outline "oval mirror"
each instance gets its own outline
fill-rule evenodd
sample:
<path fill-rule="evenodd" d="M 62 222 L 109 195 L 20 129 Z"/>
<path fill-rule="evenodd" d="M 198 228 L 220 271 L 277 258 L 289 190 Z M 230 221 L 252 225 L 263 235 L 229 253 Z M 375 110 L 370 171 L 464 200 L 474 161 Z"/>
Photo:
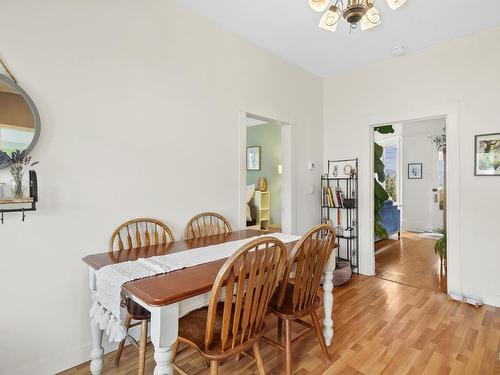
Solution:
<path fill-rule="evenodd" d="M 21 152 L 22 157 L 27 156 L 32 150 L 36 144 L 40 134 L 41 126 L 39 113 L 34 103 L 25 91 L 15 82 L 10 78 L 4 75 L 0 74 L 0 169 L 8 167 L 10 158 L 13 152 L 17 151 Z"/>

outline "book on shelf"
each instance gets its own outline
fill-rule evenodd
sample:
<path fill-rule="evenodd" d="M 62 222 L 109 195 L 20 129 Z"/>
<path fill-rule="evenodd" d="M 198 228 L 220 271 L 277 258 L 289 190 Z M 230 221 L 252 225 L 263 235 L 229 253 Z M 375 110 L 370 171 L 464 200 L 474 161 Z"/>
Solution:
<path fill-rule="evenodd" d="M 324 207 L 337 208 L 344 208 L 344 193 L 343 193 L 341 188 L 337 187 L 333 191 L 331 187 L 324 187 L 322 191 L 322 204 Z"/>

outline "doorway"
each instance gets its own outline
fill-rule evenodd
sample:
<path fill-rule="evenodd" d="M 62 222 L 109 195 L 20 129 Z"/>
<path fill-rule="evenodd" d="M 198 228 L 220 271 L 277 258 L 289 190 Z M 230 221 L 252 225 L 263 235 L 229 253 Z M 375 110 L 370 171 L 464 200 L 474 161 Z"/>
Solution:
<path fill-rule="evenodd" d="M 430 119 L 414 120 L 372 127 L 372 140 L 374 144 L 374 231 L 375 275 L 381 278 L 421 288 L 447 292 L 446 253 L 446 117 L 439 117 Z"/>
<path fill-rule="evenodd" d="M 294 228 L 292 199 L 293 164 L 293 125 L 277 120 L 249 113 L 241 112 L 240 118 L 240 228 L 280 231 L 286 233 L 293 233 Z"/>

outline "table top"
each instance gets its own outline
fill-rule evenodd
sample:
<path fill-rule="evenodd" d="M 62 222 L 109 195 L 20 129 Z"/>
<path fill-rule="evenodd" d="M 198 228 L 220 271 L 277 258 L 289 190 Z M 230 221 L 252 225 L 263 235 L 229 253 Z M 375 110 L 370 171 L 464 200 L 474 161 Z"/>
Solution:
<path fill-rule="evenodd" d="M 138 298 L 150 306 L 163 306 L 183 300 L 191 297 L 209 292 L 212 288 L 213 283 L 217 274 L 227 258 L 195 266 L 126 283 L 121 287 L 124 293 Z M 103 266 L 155 256 L 168 254 L 216 244 L 244 239 L 265 234 L 272 236 L 272 233 L 255 230 L 243 230 L 224 235 L 206 237 L 196 240 L 185 240 L 172 242 L 167 244 L 144 247 L 127 250 L 95 254 L 84 257 L 83 261 L 93 268 L 98 269 Z M 296 242 L 285 244 L 289 255 Z"/>

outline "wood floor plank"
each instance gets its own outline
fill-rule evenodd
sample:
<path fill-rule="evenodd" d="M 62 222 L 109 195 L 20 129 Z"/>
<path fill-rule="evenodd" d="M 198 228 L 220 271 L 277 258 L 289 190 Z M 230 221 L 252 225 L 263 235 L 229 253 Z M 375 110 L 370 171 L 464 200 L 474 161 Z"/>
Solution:
<path fill-rule="evenodd" d="M 478 308 L 449 300 L 445 294 L 400 284 L 374 277 L 356 276 L 347 284 L 335 289 L 334 322 L 334 344 L 329 349 L 332 363 L 324 363 L 319 344 L 315 336 L 310 335 L 296 343 L 293 347 L 294 375 L 343 374 L 365 374 L 369 375 L 388 374 L 471 374 L 500 375 L 500 309 L 489 306 Z M 120 366 L 114 367 L 113 360 L 114 352 L 105 356 L 103 374 L 116 375 L 131 375 L 137 372 L 138 351 L 128 345 L 124 350 Z M 284 355 L 269 345 L 262 343 L 261 350 L 267 375 L 279 375 L 284 373 Z M 198 354 L 190 349 L 180 353 L 176 362 L 186 371 L 194 375 L 208 374 Z M 235 375 L 258 374 L 257 369 L 247 357 L 243 356 L 239 361 L 228 361 L 220 368 L 220 373 Z M 86 363 L 62 373 L 66 375 L 89 375 L 89 365 Z M 152 374 L 154 369 L 153 347 L 148 345 L 146 361 L 146 374 Z M 267 322 L 267 336 L 276 337 L 276 319 L 270 316 Z M 293 331 L 295 335 L 303 329 L 299 326 L 294 326 Z"/>
<path fill-rule="evenodd" d="M 399 240 L 397 239 L 387 239 L 376 242 L 375 246 L 376 256 L 376 275 L 381 278 L 424 289 L 439 291 L 440 290 L 446 290 L 446 278 L 441 277 L 439 258 L 434 251 L 435 240 L 422 236 L 421 234 L 403 231 Z"/>

